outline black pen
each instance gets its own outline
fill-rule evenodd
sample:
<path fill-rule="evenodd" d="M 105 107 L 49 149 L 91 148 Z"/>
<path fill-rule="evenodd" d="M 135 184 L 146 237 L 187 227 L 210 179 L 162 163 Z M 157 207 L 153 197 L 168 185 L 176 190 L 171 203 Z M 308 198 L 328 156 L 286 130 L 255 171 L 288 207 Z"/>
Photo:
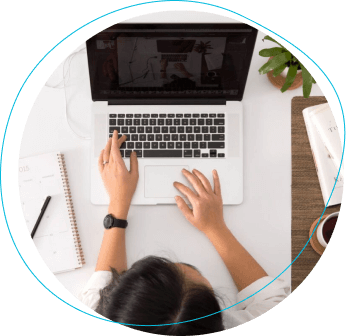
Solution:
<path fill-rule="evenodd" d="M 40 215 L 39 216 L 33 229 L 31 233 L 31 238 L 33 238 L 40 223 L 44 214 L 51 199 L 51 196 L 47 196 L 47 197 L 41 209 Z"/>

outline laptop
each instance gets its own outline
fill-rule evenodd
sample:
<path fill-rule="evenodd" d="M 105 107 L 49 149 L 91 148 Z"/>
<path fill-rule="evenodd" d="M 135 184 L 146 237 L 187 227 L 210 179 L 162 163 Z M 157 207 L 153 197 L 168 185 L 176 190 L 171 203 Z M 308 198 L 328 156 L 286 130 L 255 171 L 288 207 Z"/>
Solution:
<path fill-rule="evenodd" d="M 127 140 L 120 149 L 125 164 L 129 169 L 129 157 L 132 151 L 136 151 L 139 164 L 139 182 L 131 204 L 139 205 L 162 204 L 175 204 L 174 197 L 180 193 L 173 187 L 174 180 L 189 185 L 182 173 L 183 168 L 189 170 L 198 169 L 212 182 L 212 170 L 216 168 L 221 178 L 223 204 L 240 204 L 243 200 L 243 115 L 242 100 L 257 34 L 257 30 L 245 24 L 234 23 L 206 24 L 116 24 L 87 40 L 87 51 L 92 101 L 92 113 L 91 180 L 91 200 L 93 204 L 108 204 L 108 198 L 98 171 L 97 159 L 114 130 L 127 135 Z"/>

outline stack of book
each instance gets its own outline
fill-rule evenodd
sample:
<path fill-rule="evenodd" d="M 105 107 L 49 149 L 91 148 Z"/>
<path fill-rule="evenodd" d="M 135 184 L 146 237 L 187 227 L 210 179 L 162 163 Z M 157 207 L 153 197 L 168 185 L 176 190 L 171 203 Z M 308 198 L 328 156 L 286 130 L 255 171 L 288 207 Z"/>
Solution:
<path fill-rule="evenodd" d="M 343 190 L 343 164 L 340 170 L 340 166 L 343 150 L 337 126 L 331 110 L 328 103 L 310 107 L 303 110 L 304 119 L 314 160 L 323 198 L 325 205 L 331 206 L 336 205 L 341 203 Z M 339 169 L 340 171 L 339 176 L 338 175 Z M 332 196 L 330 196 L 333 190 Z"/>

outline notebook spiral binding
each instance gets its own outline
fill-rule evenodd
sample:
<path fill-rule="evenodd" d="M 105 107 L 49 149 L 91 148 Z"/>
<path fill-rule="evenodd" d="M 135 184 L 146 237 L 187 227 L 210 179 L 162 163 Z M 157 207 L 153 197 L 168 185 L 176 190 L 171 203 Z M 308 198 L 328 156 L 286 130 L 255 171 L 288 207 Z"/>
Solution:
<path fill-rule="evenodd" d="M 73 204 L 71 192 L 67 173 L 65 161 L 64 154 L 57 154 L 58 158 L 63 185 L 66 203 L 69 215 L 69 218 L 72 230 L 74 241 L 75 246 L 79 265 L 81 266 L 85 264 L 85 260 L 81 244 L 80 236 L 79 235 L 77 225 Z"/>

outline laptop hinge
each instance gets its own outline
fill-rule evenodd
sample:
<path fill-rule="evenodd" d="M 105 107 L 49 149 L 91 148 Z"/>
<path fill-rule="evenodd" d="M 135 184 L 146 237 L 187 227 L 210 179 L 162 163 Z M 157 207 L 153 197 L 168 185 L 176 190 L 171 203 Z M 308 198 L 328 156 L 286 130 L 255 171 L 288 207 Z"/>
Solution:
<path fill-rule="evenodd" d="M 109 100 L 108 103 L 110 105 L 226 105 L 226 99 L 224 98 L 182 98 L 156 99 L 145 98 L 141 99 L 119 99 Z"/>

